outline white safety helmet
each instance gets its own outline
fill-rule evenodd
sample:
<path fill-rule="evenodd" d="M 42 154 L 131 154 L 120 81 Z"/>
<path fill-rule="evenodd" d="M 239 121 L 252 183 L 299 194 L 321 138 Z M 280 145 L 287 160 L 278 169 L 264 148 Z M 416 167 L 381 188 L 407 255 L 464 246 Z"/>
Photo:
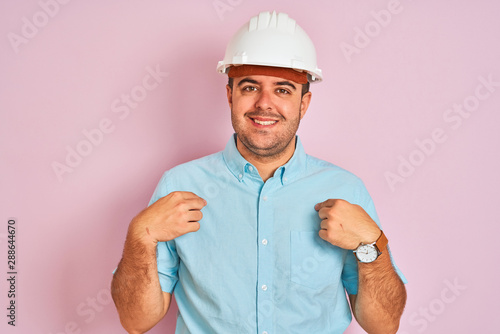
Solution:
<path fill-rule="evenodd" d="M 232 38 L 227 46 L 224 59 L 218 62 L 217 71 L 220 73 L 227 73 L 231 66 L 244 65 L 256 65 L 289 68 L 307 72 L 308 82 L 320 82 L 322 79 L 322 72 L 317 66 L 315 48 L 311 40 L 304 30 L 292 19 L 285 13 L 278 13 L 274 12 L 262 12 L 257 16 L 251 18 L 250 21 L 240 28 Z"/>

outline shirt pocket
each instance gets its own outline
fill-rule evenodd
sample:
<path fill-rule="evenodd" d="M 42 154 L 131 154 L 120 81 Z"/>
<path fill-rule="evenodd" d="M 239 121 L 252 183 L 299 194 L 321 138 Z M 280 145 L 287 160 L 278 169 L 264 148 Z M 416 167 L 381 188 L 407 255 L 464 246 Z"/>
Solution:
<path fill-rule="evenodd" d="M 290 280 L 295 283 L 301 285 L 314 289 L 321 289 L 327 287 L 335 287 L 340 283 L 342 270 L 346 254 L 345 250 L 332 245 L 319 237 L 318 232 L 312 231 L 291 231 L 290 248 Z"/>

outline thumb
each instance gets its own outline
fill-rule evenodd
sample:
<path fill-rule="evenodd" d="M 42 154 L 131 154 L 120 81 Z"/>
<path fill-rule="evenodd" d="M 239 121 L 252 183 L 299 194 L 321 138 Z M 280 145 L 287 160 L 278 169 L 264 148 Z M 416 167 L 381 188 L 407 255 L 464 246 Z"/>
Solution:
<path fill-rule="evenodd" d="M 328 199 L 324 201 L 316 204 L 315 206 L 315 210 L 318 211 L 324 207 L 330 207 L 334 206 L 336 199 Z"/>

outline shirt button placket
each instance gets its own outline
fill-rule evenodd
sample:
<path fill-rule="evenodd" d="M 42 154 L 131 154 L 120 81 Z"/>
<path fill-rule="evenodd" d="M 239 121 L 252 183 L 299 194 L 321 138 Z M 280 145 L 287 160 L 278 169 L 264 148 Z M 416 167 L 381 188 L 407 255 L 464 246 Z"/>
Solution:
<path fill-rule="evenodd" d="M 272 289 L 273 283 L 274 258 L 270 244 L 274 222 L 274 217 L 271 198 L 269 190 L 273 183 L 267 181 L 262 188 L 259 201 L 258 224 L 258 240 L 260 240 L 258 248 L 258 284 L 259 288 L 257 294 L 258 329 L 260 334 L 269 333 L 269 329 L 272 328 L 274 315 L 272 314 L 273 304 L 273 293 Z"/>

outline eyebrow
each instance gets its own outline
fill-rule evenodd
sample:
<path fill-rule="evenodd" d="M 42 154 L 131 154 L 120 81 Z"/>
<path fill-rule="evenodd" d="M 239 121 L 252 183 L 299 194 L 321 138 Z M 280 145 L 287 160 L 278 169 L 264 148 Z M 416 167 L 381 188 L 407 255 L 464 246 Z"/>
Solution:
<path fill-rule="evenodd" d="M 292 90 L 296 90 L 296 86 L 290 82 L 288 81 L 280 81 L 282 82 L 278 82 L 275 84 L 281 86 L 283 85 L 288 86 L 292 88 L 294 89 Z"/>
<path fill-rule="evenodd" d="M 245 83 L 248 83 L 257 84 L 259 83 L 255 80 L 249 78 L 245 78 L 240 81 L 239 81 L 237 85 L 238 87 Z"/>
<path fill-rule="evenodd" d="M 245 78 L 240 81 L 239 81 L 237 85 L 238 87 L 244 84 L 244 83 L 259 84 L 259 82 L 253 79 L 247 78 Z M 288 81 L 279 81 L 281 82 L 276 82 L 275 85 L 280 86 L 288 86 L 295 90 L 297 89 L 295 85 L 292 83 Z"/>

